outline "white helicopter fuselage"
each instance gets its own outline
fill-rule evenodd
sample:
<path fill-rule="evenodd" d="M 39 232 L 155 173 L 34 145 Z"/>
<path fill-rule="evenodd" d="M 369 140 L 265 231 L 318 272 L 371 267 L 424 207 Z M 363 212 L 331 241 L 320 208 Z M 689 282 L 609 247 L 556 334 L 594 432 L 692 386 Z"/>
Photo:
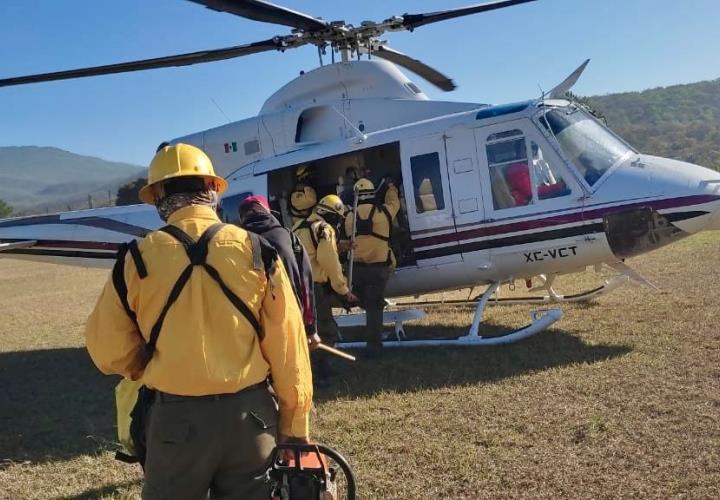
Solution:
<path fill-rule="evenodd" d="M 210 156 L 218 172 L 227 178 L 230 186 L 220 202 L 224 220 L 234 223 L 239 202 L 250 193 L 267 195 L 284 216 L 295 168 L 311 164 L 320 175 L 319 195 L 342 190 L 342 177 L 348 167 L 368 168 L 378 177 L 390 178 L 401 187 L 402 207 L 393 242 L 399 245 L 397 269 L 388 286 L 388 296 L 407 295 L 579 271 L 643 253 L 704 229 L 720 229 L 720 173 L 696 165 L 639 154 L 577 105 L 564 101 L 530 101 L 499 106 L 431 101 L 390 62 L 360 61 L 325 66 L 298 77 L 267 100 L 259 116 L 173 140 L 198 145 Z M 153 207 L 139 205 L 0 220 L 0 245 L 8 245 L 0 256 L 80 265 L 110 267 L 118 245 L 163 226 Z"/>

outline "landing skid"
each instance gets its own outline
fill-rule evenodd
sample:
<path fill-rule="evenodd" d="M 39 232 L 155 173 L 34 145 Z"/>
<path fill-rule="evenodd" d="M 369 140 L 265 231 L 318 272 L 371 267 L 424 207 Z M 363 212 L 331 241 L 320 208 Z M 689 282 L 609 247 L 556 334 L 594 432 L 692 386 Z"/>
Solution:
<path fill-rule="evenodd" d="M 382 342 L 385 347 L 412 347 L 435 346 L 486 346 L 512 343 L 529 337 L 547 328 L 563 317 L 563 312 L 558 308 L 530 312 L 532 323 L 520 329 L 497 335 L 489 336 L 480 336 L 479 329 L 485 309 L 492 295 L 497 291 L 499 284 L 494 282 L 482 295 L 476 306 L 472 324 L 468 334 L 454 339 L 401 340 L 387 341 Z M 337 346 L 345 349 L 362 348 L 367 347 L 367 342 L 341 342 Z"/>

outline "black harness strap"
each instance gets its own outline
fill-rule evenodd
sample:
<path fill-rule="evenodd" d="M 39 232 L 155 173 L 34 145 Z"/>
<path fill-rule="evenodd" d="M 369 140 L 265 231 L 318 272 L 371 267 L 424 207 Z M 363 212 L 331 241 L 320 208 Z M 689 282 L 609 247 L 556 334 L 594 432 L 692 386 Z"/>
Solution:
<path fill-rule="evenodd" d="M 133 323 L 139 332 L 140 330 L 136 314 L 130 307 L 128 299 L 128 293 L 127 286 L 124 275 L 125 261 L 129 245 L 127 244 L 121 244 L 118 250 L 115 263 L 112 272 L 112 279 L 115 290 L 119 297 L 123 307 L 126 313 Z"/>
<path fill-rule="evenodd" d="M 127 246 L 135 265 L 140 279 L 144 279 L 148 275 L 146 267 L 141 255 L 138 247 L 137 240 L 131 240 L 127 245 Z"/>
<path fill-rule="evenodd" d="M 147 353 L 151 356 L 154 351 L 165 317 L 170 307 L 176 300 L 189 279 L 195 266 L 202 266 L 213 280 L 217 282 L 224 294 L 253 327 L 257 334 L 261 335 L 261 328 L 259 322 L 250 309 L 225 283 L 216 269 L 206 262 L 208 253 L 208 246 L 210 241 L 225 224 L 217 223 L 211 226 L 202 234 L 197 242 L 176 226 L 169 225 L 159 229 L 172 236 L 182 244 L 190 261 L 189 265 L 184 269 L 175 285 L 171 291 L 167 302 L 153 328 L 146 349 Z M 260 244 L 253 242 L 253 265 L 255 269 L 263 269 L 262 251 L 255 249 Z M 251 240 L 260 238 L 250 233 Z"/>

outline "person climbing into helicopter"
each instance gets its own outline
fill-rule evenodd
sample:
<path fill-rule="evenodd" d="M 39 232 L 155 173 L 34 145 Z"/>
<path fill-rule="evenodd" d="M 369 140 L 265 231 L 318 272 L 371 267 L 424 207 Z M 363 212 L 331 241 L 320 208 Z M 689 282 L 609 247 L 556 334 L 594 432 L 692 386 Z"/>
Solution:
<path fill-rule="evenodd" d="M 284 265 L 290 279 L 303 315 L 305 330 L 311 349 L 315 349 L 321 341 L 316 329 L 314 289 L 311 263 L 306 250 L 296 235 L 282 225 L 272 213 L 267 198 L 261 195 L 253 195 L 244 199 L 239 206 L 239 226 L 246 230 L 259 235 L 266 239 L 276 250 Z"/>
<path fill-rule="evenodd" d="M 312 184 L 313 181 L 310 167 L 305 165 L 298 167 L 295 173 L 296 183 L 290 198 L 290 213 L 292 217 L 292 224 L 294 225 L 310 216 L 313 208 L 317 203 L 317 195 L 315 187 Z"/>
<path fill-rule="evenodd" d="M 390 275 L 396 264 L 395 257 L 389 245 L 393 223 L 400 208 L 398 189 L 389 177 L 384 183 L 386 189 L 382 204 L 377 199 L 375 186 L 368 178 L 361 178 L 355 183 L 354 190 L 358 199 L 357 214 L 349 213 L 344 221 L 346 234 L 356 234 L 355 247 L 353 251 L 353 265 L 355 269 L 352 286 L 359 299 L 361 307 L 366 311 L 367 356 L 374 357 L 380 354 L 382 346 L 383 311 L 385 306 L 385 289 Z"/>
<path fill-rule="evenodd" d="M 307 251 L 311 262 L 314 287 L 317 329 L 323 343 L 333 347 L 339 338 L 338 326 L 332 314 L 333 295 L 339 296 L 345 305 L 355 305 L 359 299 L 351 292 L 343 272 L 339 254 L 347 252 L 351 246 L 348 240 L 337 241 L 337 235 L 344 218 L 345 206 L 337 195 L 331 194 L 322 198 L 307 219 L 302 220 L 295 225 L 293 230 Z M 328 352 L 315 350 L 313 354 L 315 369 L 316 383 L 327 385 L 332 374 Z"/>
<path fill-rule="evenodd" d="M 216 214 L 218 195 L 227 189 L 227 182 L 215 174 L 211 161 L 203 151 L 186 143 L 161 147 L 150 164 L 147 185 L 140 190 L 140 200 L 155 207 L 166 226 L 122 247 L 115 268 L 87 322 L 85 334 L 88 352 L 99 371 L 141 381 L 149 391 L 142 410 L 148 421 L 141 427 L 144 467 L 143 498 L 212 498 L 268 499 L 271 488 L 264 478 L 276 442 L 307 442 L 313 391 L 308 349 L 302 318 L 289 278 L 275 251 L 263 239 L 235 226 L 221 223 Z M 277 402 L 269 391 L 269 375 Z"/>

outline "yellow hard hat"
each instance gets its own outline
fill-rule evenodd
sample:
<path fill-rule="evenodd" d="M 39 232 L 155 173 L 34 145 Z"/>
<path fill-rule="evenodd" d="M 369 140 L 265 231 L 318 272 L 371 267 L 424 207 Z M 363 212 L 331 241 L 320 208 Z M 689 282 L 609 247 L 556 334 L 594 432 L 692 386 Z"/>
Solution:
<path fill-rule="evenodd" d="M 226 180 L 216 175 L 210 159 L 201 149 L 187 144 L 179 143 L 161 148 L 156 154 L 149 167 L 147 185 L 142 188 L 139 193 L 140 200 L 148 204 L 155 204 L 155 195 L 153 186 L 164 181 L 181 177 L 200 177 L 205 179 L 206 183 L 212 184 L 212 188 L 220 194 L 226 190 L 228 185 Z"/>
<path fill-rule="evenodd" d="M 360 178 L 354 185 L 354 190 L 360 193 L 367 192 L 374 192 L 375 188 L 374 184 L 369 179 L 365 178 Z"/>
<path fill-rule="evenodd" d="M 310 168 L 306 165 L 300 165 L 302 166 L 298 167 L 295 173 L 296 179 L 299 181 L 304 181 L 308 179 L 310 177 L 311 173 Z"/>
<path fill-rule="evenodd" d="M 316 207 L 318 214 L 322 215 L 324 213 L 332 213 L 337 215 L 341 217 L 345 215 L 345 206 L 339 196 L 332 194 L 327 195 L 321 199 Z"/>

